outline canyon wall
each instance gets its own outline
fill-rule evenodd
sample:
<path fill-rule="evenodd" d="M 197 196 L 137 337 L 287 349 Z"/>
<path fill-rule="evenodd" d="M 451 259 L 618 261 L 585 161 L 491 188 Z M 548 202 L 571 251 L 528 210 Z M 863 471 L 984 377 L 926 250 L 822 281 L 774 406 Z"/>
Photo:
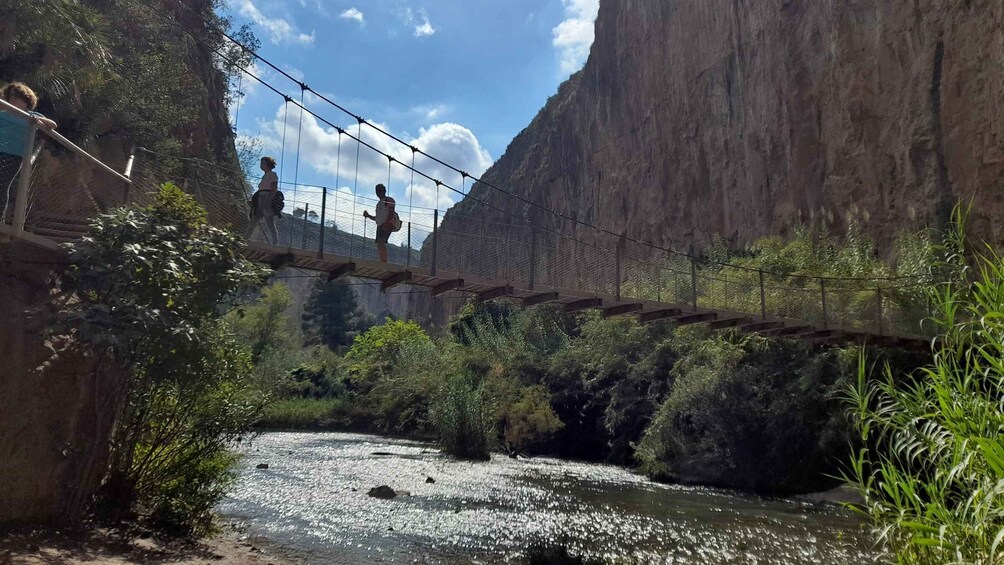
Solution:
<path fill-rule="evenodd" d="M 813 225 L 840 232 L 851 216 L 884 245 L 891 241 L 899 229 L 942 225 L 958 200 L 973 201 L 971 228 L 983 237 L 1004 240 L 1004 3 L 996 0 L 601 0 L 594 43 L 586 67 L 567 81 L 483 177 L 540 205 L 622 234 L 681 249 L 704 246 L 715 233 L 737 246 L 766 234 L 789 234 L 797 225 Z M 589 239 L 588 231 L 478 184 L 472 193 L 511 213 Z M 509 221 L 504 214 L 466 200 L 445 217 L 444 226 L 463 230 L 470 221 L 457 215 L 475 214 L 484 220 Z"/>

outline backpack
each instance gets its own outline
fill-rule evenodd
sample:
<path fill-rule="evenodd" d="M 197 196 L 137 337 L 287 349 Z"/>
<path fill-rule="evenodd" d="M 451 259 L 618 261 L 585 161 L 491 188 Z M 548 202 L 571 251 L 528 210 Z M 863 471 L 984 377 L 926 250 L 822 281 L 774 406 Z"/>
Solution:
<path fill-rule="evenodd" d="M 390 197 L 385 197 L 384 202 L 387 207 L 388 213 L 388 217 L 384 225 L 389 228 L 391 232 L 396 232 L 401 230 L 402 226 L 402 222 L 398 214 L 395 210 L 396 203 L 394 199 Z"/>
<path fill-rule="evenodd" d="M 279 216 L 284 207 L 284 195 L 282 191 L 276 190 L 273 196 L 271 201 L 271 205 L 274 215 Z"/>

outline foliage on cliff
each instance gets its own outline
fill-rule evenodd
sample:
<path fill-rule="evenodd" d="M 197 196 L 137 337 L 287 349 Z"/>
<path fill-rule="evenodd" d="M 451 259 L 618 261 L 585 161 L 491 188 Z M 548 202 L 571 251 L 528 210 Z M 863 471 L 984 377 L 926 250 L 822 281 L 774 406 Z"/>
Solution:
<path fill-rule="evenodd" d="M 41 110 L 60 123 L 60 132 L 78 143 L 98 138 L 112 138 L 126 145 L 140 145 L 153 149 L 224 157 L 232 154 L 233 144 L 224 106 L 230 96 L 230 78 L 238 67 L 249 64 L 247 56 L 217 33 L 198 25 L 183 29 L 178 21 L 197 21 L 180 4 L 161 0 L 146 3 L 138 0 L 37 0 L 8 3 L 0 27 L 0 82 L 19 80 L 30 84 L 41 96 Z M 217 15 L 219 0 L 198 0 L 185 3 L 197 14 L 226 29 L 231 23 Z M 259 43 L 245 27 L 234 32 L 252 49 Z M 226 63 L 212 51 L 218 50 L 236 64 Z"/>

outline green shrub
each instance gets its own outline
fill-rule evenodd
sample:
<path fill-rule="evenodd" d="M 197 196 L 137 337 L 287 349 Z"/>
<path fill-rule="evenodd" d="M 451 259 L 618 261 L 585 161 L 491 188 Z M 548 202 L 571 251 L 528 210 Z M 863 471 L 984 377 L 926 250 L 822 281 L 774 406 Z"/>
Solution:
<path fill-rule="evenodd" d="M 990 248 L 968 253 L 965 247 L 963 214 L 957 210 L 955 224 L 944 248 L 945 261 L 940 268 L 949 275 L 946 283 L 936 286 L 931 297 L 937 308 L 936 322 L 943 333 L 933 343 L 934 362 L 913 374 L 902 374 L 887 365 L 882 379 L 870 380 L 867 361 L 861 359 L 857 385 L 848 392 L 849 405 L 862 447 L 853 456 L 848 477 L 865 498 L 860 510 L 871 519 L 875 537 L 900 565 L 929 565 L 947 563 L 997 564 L 1004 559 L 1004 416 L 1001 391 L 1004 384 L 1004 260 Z"/>
<path fill-rule="evenodd" d="M 713 336 L 691 334 L 683 355 L 674 368 L 674 387 L 636 448 L 643 472 L 657 479 L 711 484 L 765 492 L 797 492 L 825 487 L 824 472 L 834 469 L 836 456 L 847 442 L 847 427 L 831 394 L 854 365 L 849 354 L 838 350 L 813 352 L 808 344 L 732 334 Z"/>
<path fill-rule="evenodd" d="M 495 437 L 495 408 L 488 397 L 482 377 L 465 372 L 458 372 L 448 377 L 439 395 L 432 407 L 432 419 L 444 451 L 460 458 L 480 460 L 487 460 Z"/>
<path fill-rule="evenodd" d="M 349 402 L 341 398 L 296 398 L 271 401 L 265 408 L 257 424 L 259 429 L 345 429 L 355 427 L 354 414 Z"/>
<path fill-rule="evenodd" d="M 129 378 L 119 382 L 114 395 L 120 402 L 111 441 L 109 473 L 103 487 L 105 505 L 121 515 L 137 504 L 177 528 L 198 532 L 208 524 L 208 510 L 222 493 L 228 475 L 219 466 L 225 466 L 227 451 L 249 432 L 265 398 L 251 385 L 251 354 L 221 321 L 220 308 L 243 288 L 260 284 L 267 272 L 239 256 L 240 238 L 206 224 L 206 212 L 189 196 L 170 184 L 163 186 L 152 207 L 116 210 L 93 221 L 87 236 L 66 246 L 72 265 L 63 275 L 63 289 L 75 297 L 64 309 L 64 326 L 57 330 L 71 333 L 98 354 L 129 368 Z"/>

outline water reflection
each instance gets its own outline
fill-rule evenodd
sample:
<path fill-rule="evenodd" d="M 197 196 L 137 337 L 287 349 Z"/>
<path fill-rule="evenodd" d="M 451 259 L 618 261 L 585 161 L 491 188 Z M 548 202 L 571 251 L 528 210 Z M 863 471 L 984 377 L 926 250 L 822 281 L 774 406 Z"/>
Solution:
<path fill-rule="evenodd" d="M 456 462 L 421 443 L 350 434 L 273 433 L 260 436 L 248 450 L 239 481 L 219 510 L 246 520 L 253 534 L 260 535 L 307 556 L 313 563 L 518 563 L 522 551 L 537 540 L 562 541 L 578 554 L 638 563 L 695 564 L 838 564 L 871 562 L 858 520 L 847 512 L 784 501 L 740 497 L 714 490 L 654 484 L 620 468 L 539 458 L 528 461 L 495 456 L 490 463 Z M 368 488 L 385 484 L 412 493 L 389 501 L 366 496 Z M 268 470 L 254 469 L 257 463 L 269 463 Z"/>

